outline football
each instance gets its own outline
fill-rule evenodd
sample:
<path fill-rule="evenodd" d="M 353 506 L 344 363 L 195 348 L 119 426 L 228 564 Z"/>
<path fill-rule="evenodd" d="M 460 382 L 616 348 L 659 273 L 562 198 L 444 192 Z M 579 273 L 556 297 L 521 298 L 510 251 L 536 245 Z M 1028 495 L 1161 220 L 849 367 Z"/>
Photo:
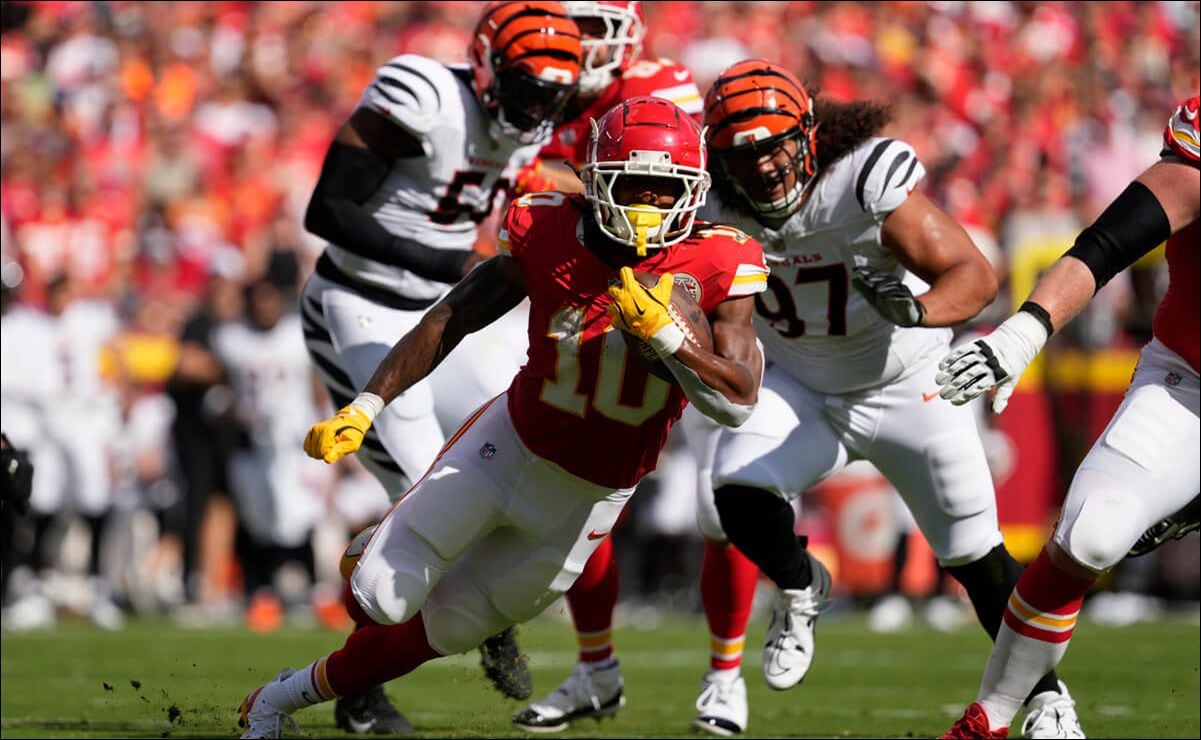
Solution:
<path fill-rule="evenodd" d="M 714 346 L 711 328 L 705 313 L 683 284 L 678 280 L 673 287 L 669 312 L 676 325 L 682 329 L 687 340 L 711 352 Z M 670 383 L 677 384 L 676 378 L 663 361 L 648 344 L 632 334 L 623 331 L 624 339 L 629 347 L 636 352 L 652 374 Z M 651 273 L 635 271 L 634 276 L 643 286 L 652 287 L 658 283 L 659 276 Z"/>
<path fill-rule="evenodd" d="M 378 525 L 371 525 L 360 532 L 351 540 L 344 552 L 339 563 L 339 570 L 344 579 L 349 580 L 354 569 L 365 548 Z"/>

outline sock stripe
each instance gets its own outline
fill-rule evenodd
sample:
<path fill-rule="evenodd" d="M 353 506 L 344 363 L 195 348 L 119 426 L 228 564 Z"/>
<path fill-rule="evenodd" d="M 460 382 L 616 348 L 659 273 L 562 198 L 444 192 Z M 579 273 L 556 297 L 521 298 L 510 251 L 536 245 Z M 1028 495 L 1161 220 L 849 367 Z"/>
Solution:
<path fill-rule="evenodd" d="M 328 677 L 327 669 L 328 655 L 318 660 L 311 666 L 310 673 L 310 681 L 317 694 L 324 699 L 327 700 L 337 697 L 331 686 Z"/>
<path fill-rule="evenodd" d="M 741 658 L 745 644 L 745 636 L 733 638 L 723 638 L 711 635 L 711 654 L 714 659 L 727 660 Z"/>
<path fill-rule="evenodd" d="M 611 629 L 607 629 L 595 632 L 582 632 L 578 633 L 578 643 L 582 651 L 587 652 L 592 652 L 605 649 L 611 645 Z"/>
<path fill-rule="evenodd" d="M 1069 608 L 1076 607 L 1073 611 L 1066 613 L 1044 612 L 1035 608 L 1025 601 L 1015 588 L 1009 600 L 1007 613 L 1012 613 L 1016 618 L 1029 625 L 1053 632 L 1069 632 L 1073 629 L 1079 615 L 1079 603 L 1073 603 L 1065 605 Z"/>

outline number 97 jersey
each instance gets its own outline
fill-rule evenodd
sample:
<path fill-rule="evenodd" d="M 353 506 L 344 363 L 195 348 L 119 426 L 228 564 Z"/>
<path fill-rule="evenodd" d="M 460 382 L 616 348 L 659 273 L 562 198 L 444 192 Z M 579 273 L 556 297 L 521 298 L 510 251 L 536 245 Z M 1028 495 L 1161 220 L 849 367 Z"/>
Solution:
<path fill-rule="evenodd" d="M 524 444 L 535 454 L 592 483 L 615 489 L 632 488 L 645 473 L 654 469 L 671 425 L 678 419 L 687 401 L 680 388 L 651 374 L 612 325 L 605 309 L 613 302 L 606 290 L 619 273 L 584 244 L 584 219 L 592 218 L 592 209 L 581 197 L 542 191 L 516 200 L 508 211 L 500 234 L 499 249 L 519 263 L 530 300 L 529 346 L 527 360 L 509 388 L 508 403 L 513 423 Z M 751 296 L 765 289 L 767 272 L 759 243 L 734 228 L 698 225 L 687 239 L 665 249 L 653 251 L 634 268 L 655 274 L 671 273 L 691 293 L 708 316 L 723 301 Z"/>

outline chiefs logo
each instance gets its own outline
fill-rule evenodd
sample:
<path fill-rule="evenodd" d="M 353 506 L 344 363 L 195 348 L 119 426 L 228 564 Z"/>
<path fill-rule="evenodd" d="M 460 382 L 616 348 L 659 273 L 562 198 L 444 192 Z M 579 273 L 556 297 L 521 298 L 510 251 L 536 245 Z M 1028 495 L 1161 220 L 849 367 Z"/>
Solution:
<path fill-rule="evenodd" d="M 692 275 L 685 273 L 675 273 L 673 276 L 673 282 L 682 287 L 689 293 L 690 297 L 699 304 L 701 300 L 702 290 L 700 281 Z"/>

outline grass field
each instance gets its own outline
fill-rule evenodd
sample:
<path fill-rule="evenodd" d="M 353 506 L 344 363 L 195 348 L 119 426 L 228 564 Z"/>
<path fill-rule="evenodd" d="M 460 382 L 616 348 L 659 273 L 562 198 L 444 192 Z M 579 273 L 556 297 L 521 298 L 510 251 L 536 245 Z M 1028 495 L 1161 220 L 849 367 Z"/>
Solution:
<path fill-rule="evenodd" d="M 106 633 L 82 624 L 68 624 L 49 632 L 2 636 L 0 734 L 4 737 L 235 737 L 235 709 L 243 696 L 285 664 L 297 667 L 342 643 L 342 636 L 327 631 L 290 629 L 265 637 L 234 629 L 180 630 L 164 622 L 141 621 L 118 633 Z M 819 624 L 817 662 L 803 685 L 789 692 L 773 692 L 761 681 L 758 647 L 748 648 L 745 669 L 751 705 L 750 737 L 937 737 L 975 695 L 989 643 L 975 627 L 947 635 L 920 628 L 890 636 L 867 633 L 860 617 L 834 614 Z M 1089 737 L 1199 737 L 1199 662 L 1201 629 L 1195 616 L 1120 629 L 1082 623 L 1061 673 L 1071 686 Z M 701 618 L 676 618 L 649 632 L 623 628 L 616 635 L 629 702 L 614 720 L 581 722 L 563 737 L 686 737 L 700 676 L 707 663 L 707 638 Z M 388 691 L 424 737 L 521 737 L 507 722 L 519 703 L 501 698 L 482 677 L 473 654 L 435 662 L 388 686 Z M 537 695 L 552 689 L 568 672 L 575 657 L 570 629 L 546 616 L 521 628 L 518 639 L 531 658 Z M 297 714 L 305 737 L 338 736 L 329 704 Z M 749 642 L 757 647 L 766 625 L 753 623 Z"/>

